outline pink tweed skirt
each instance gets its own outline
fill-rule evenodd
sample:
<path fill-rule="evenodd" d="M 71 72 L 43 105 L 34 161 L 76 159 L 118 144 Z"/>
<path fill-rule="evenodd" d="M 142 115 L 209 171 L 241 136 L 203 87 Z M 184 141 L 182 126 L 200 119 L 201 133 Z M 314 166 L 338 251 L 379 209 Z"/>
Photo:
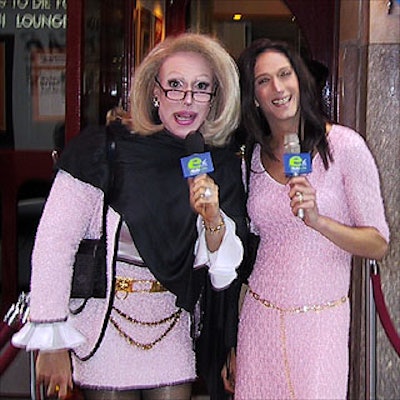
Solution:
<path fill-rule="evenodd" d="M 133 389 L 157 387 L 192 381 L 196 380 L 195 360 L 190 333 L 190 315 L 184 310 L 179 311 L 175 304 L 176 296 L 167 291 L 151 293 L 147 292 L 128 293 L 118 292 L 115 297 L 112 311 L 107 326 L 104 337 L 96 353 L 88 361 L 82 361 L 73 356 L 74 381 L 82 387 L 109 389 Z M 117 275 L 138 280 L 156 280 L 148 269 L 117 262 Z"/>

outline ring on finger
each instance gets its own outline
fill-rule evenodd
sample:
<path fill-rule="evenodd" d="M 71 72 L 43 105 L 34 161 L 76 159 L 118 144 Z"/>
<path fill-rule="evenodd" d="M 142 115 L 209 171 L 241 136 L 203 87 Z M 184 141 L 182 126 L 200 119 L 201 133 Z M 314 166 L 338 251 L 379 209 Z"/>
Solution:
<path fill-rule="evenodd" d="M 207 187 L 204 192 L 203 195 L 203 197 L 207 199 L 211 197 L 213 193 L 212 194 L 212 190 L 208 187 Z"/>
<path fill-rule="evenodd" d="M 302 203 L 303 201 L 303 193 L 299 192 L 297 192 L 296 195 L 298 197 L 299 201 L 299 203 Z"/>
<path fill-rule="evenodd" d="M 60 387 L 57 383 L 55 386 L 55 391 L 58 392 L 60 391 Z"/>

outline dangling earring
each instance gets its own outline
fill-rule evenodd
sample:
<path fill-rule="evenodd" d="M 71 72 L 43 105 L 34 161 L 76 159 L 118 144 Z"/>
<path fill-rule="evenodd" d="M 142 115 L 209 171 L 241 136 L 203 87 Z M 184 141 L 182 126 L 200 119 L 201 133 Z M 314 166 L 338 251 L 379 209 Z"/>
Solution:
<path fill-rule="evenodd" d="M 159 100 L 155 95 L 152 100 L 153 105 L 155 108 L 159 108 L 160 104 Z"/>

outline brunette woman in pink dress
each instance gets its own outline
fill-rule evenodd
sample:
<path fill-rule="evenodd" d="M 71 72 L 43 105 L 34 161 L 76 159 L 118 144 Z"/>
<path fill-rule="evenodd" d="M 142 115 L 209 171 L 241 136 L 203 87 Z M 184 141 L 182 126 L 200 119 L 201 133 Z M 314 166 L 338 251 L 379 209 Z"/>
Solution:
<path fill-rule="evenodd" d="M 388 250 L 389 234 L 376 164 L 362 137 L 352 129 L 329 122 L 321 113 L 313 79 L 300 57 L 285 44 L 261 38 L 245 49 L 239 60 L 242 95 L 242 124 L 247 137 L 246 145 L 249 173 L 248 211 L 253 231 L 261 237 L 254 268 L 248 280 L 248 287 L 241 310 L 236 361 L 235 399 L 263 400 L 272 399 L 345 399 L 347 391 L 349 350 L 349 325 L 350 315 L 349 292 L 352 255 L 380 260 Z M 288 178 L 284 171 L 283 159 L 285 134 L 298 133 L 302 152 L 309 152 L 312 159 L 312 173 Z M 304 214 L 303 218 L 298 217 L 300 208 Z"/>

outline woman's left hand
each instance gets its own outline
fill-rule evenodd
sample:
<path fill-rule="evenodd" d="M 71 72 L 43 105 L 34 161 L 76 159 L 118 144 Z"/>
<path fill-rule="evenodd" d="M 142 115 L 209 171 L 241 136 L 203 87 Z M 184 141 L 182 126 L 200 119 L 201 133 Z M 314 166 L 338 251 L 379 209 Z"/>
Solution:
<path fill-rule="evenodd" d="M 214 182 L 212 178 L 205 174 L 202 174 L 188 180 L 190 191 L 190 202 L 193 209 L 203 218 L 204 222 L 208 225 L 214 226 L 218 224 L 220 220 L 219 195 L 219 190 L 218 185 Z"/>
<path fill-rule="evenodd" d="M 305 176 L 298 176 L 290 178 L 289 183 L 290 189 L 289 193 L 290 201 L 290 205 L 292 209 L 292 213 L 296 216 L 300 215 L 299 214 L 299 210 L 302 209 L 304 213 L 304 217 L 303 219 L 306 224 L 311 227 L 317 223 L 319 217 L 319 213 L 316 200 L 316 191 Z"/>

